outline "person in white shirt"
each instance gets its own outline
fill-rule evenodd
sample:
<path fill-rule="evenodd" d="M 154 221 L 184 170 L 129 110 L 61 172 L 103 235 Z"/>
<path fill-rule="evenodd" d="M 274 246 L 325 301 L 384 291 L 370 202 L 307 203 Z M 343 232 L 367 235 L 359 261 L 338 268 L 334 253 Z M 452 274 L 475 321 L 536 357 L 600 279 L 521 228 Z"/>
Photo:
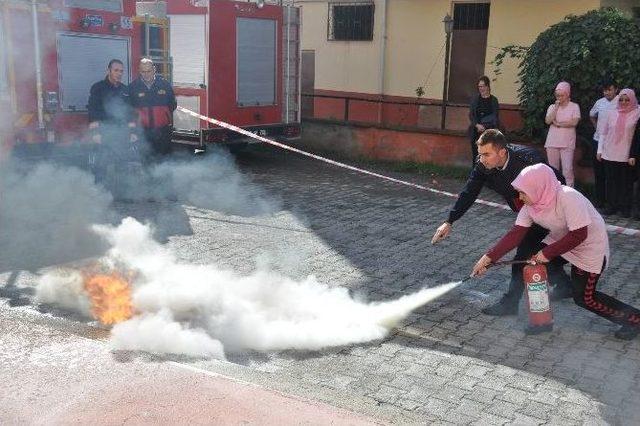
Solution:
<path fill-rule="evenodd" d="M 591 109 L 589 114 L 590 120 L 595 129 L 592 142 L 592 160 L 594 176 L 595 192 L 594 205 L 599 208 L 605 207 L 606 199 L 605 187 L 606 189 L 605 178 L 604 163 L 597 160 L 597 155 L 598 143 L 601 137 L 606 120 L 606 115 L 609 110 L 616 107 L 618 87 L 612 80 L 603 81 L 602 88 L 603 97 L 597 100 Z"/>

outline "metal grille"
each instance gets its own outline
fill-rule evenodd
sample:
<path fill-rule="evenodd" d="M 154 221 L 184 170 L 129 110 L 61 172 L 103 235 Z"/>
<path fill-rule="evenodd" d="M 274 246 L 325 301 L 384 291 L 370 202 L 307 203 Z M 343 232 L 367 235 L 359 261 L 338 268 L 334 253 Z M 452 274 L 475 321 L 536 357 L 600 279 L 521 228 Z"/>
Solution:
<path fill-rule="evenodd" d="M 373 40 L 374 11 L 374 3 L 358 3 L 329 3 L 328 39 L 345 41 L 350 40 Z"/>
<path fill-rule="evenodd" d="M 487 30 L 489 25 L 490 3 L 458 3 L 454 5 L 454 30 Z"/>

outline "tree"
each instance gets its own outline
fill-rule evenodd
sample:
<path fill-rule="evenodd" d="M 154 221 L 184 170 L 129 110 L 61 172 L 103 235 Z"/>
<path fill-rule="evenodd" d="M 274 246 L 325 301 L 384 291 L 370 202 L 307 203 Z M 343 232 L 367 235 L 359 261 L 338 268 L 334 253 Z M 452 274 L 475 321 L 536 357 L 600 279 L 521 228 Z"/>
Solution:
<path fill-rule="evenodd" d="M 541 140 L 545 135 L 547 128 L 543 120 L 548 106 L 554 101 L 553 92 L 557 82 L 564 80 L 572 85 L 571 100 L 579 104 L 583 118 L 578 127 L 578 135 L 582 138 L 591 138 L 592 128 L 588 119 L 588 113 L 595 100 L 601 96 L 599 85 L 604 79 L 611 78 L 621 87 L 640 88 L 640 28 L 634 20 L 616 8 L 602 8 L 579 16 L 569 15 L 561 22 L 550 27 L 539 35 L 531 47 L 513 46 L 505 46 L 496 56 L 493 62 L 496 75 L 500 75 L 500 67 L 506 57 L 520 59 L 519 72 L 520 86 L 518 90 L 518 97 L 523 110 L 525 135 Z"/>

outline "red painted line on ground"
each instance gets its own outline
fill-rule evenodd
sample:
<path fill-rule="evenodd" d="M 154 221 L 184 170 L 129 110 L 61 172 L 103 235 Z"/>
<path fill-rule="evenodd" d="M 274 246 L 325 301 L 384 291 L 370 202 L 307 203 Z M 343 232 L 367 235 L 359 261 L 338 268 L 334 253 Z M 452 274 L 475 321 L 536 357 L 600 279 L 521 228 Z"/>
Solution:
<path fill-rule="evenodd" d="M 346 164 L 307 152 L 281 143 L 255 134 L 249 131 L 225 122 L 210 117 L 204 116 L 188 109 L 178 106 L 177 109 L 192 116 L 216 125 L 277 147 L 339 167 L 407 186 L 445 196 L 457 199 L 458 195 L 453 193 L 405 181 L 387 176 Z M 640 236 L 640 230 L 607 224 L 607 232 L 631 236 Z M 476 203 L 506 210 L 511 210 L 509 206 L 503 204 L 480 199 L 475 199 Z"/>

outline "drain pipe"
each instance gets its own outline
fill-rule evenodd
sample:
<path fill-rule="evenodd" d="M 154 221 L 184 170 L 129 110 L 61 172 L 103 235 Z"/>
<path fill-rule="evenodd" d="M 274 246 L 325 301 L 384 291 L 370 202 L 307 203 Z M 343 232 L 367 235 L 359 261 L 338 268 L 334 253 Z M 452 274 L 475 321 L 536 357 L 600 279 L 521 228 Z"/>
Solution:
<path fill-rule="evenodd" d="M 378 112 L 378 123 L 382 125 L 383 119 L 383 111 L 384 105 L 382 101 L 384 97 L 385 87 L 385 78 L 386 56 L 387 25 L 386 21 L 388 9 L 388 0 L 382 0 L 383 4 L 382 6 L 383 12 L 381 19 L 381 32 L 379 70 L 379 90 L 380 98 Z"/>
<path fill-rule="evenodd" d="M 36 82 L 38 125 L 39 129 L 44 129 L 44 117 L 43 112 L 44 108 L 43 101 L 42 72 L 41 59 L 39 27 L 37 5 L 37 0 L 32 0 L 31 4 L 32 6 L 32 14 L 34 38 L 35 67 L 36 75 Z"/>

